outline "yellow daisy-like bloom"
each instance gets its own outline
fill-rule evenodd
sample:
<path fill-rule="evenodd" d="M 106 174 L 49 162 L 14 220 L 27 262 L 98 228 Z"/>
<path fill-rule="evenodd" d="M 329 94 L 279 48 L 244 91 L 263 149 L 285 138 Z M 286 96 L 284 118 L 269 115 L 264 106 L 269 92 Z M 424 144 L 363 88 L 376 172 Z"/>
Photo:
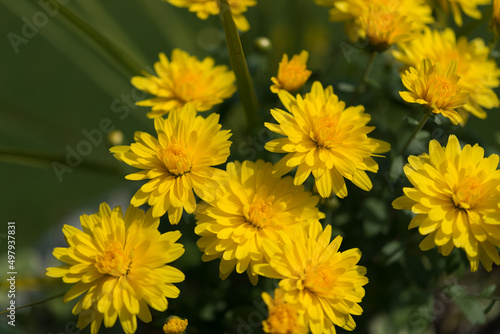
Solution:
<path fill-rule="evenodd" d="M 303 50 L 299 55 L 294 55 L 290 61 L 287 54 L 284 54 L 279 66 L 277 78 L 272 76 L 271 80 L 273 84 L 270 88 L 273 93 L 278 93 L 279 90 L 283 89 L 290 92 L 296 91 L 303 86 L 308 79 L 312 72 L 306 68 L 306 63 L 309 55 L 307 51 Z"/>
<path fill-rule="evenodd" d="M 263 330 L 265 333 L 276 334 L 306 334 L 309 332 L 307 326 L 300 322 L 300 314 L 305 311 L 301 305 L 288 303 L 284 301 L 284 290 L 280 289 L 275 289 L 274 296 L 274 300 L 268 293 L 263 292 L 261 296 L 268 308 L 268 318 L 262 322 L 263 326 Z"/>
<path fill-rule="evenodd" d="M 146 73 L 144 77 L 137 76 L 132 78 L 131 83 L 138 89 L 156 96 L 149 99 L 137 102 L 136 105 L 152 107 L 152 111 L 146 115 L 150 118 L 161 116 L 176 108 L 181 108 L 188 103 L 192 104 L 197 111 L 207 111 L 215 105 L 232 96 L 236 90 L 234 73 L 228 70 L 227 66 L 223 65 L 214 66 L 214 60 L 209 57 L 200 62 L 197 58 L 179 49 L 174 49 L 170 60 L 161 52 L 159 56 L 160 61 L 154 64 L 157 76 Z"/>
<path fill-rule="evenodd" d="M 439 64 L 434 64 L 428 59 L 424 59 L 418 69 L 411 67 L 406 73 L 401 75 L 402 82 L 409 91 L 400 92 L 401 97 L 406 101 L 412 103 L 417 103 L 427 106 L 436 114 L 441 114 L 450 119 L 453 124 L 457 124 L 462 122 L 462 117 L 455 109 L 465 105 L 470 94 L 461 92 L 461 87 L 458 85 L 459 77 L 456 73 L 456 61 L 451 61 L 444 72 Z"/>
<path fill-rule="evenodd" d="M 180 334 L 184 333 L 188 325 L 188 320 L 186 319 L 182 319 L 176 316 L 170 316 L 165 323 L 163 327 L 163 330 L 165 334 Z"/>
<path fill-rule="evenodd" d="M 500 172 L 497 168 L 499 161 L 499 156 L 494 154 L 484 159 L 484 150 L 476 144 L 472 147 L 467 144 L 462 150 L 457 138 L 450 134 L 447 146 L 442 148 L 435 139 L 430 142 L 429 153 L 418 156 L 410 156 L 404 170 L 414 188 L 403 188 L 405 195 L 396 199 L 393 203 L 395 209 L 411 210 L 415 215 L 408 228 L 418 228 L 421 235 L 427 235 L 420 245 L 421 250 L 428 250 L 437 246 L 440 253 L 446 256 L 456 247 L 464 249 L 471 264 L 471 271 L 477 271 L 480 261 L 488 271 L 492 271 L 492 263 L 500 264 L 500 257 L 496 248 L 500 246 L 500 217 L 499 213 L 500 193 Z"/>
<path fill-rule="evenodd" d="M 491 3 L 491 0 L 439 0 L 440 4 L 447 13 L 451 7 L 451 9 L 455 22 L 458 26 L 462 26 L 463 22 L 460 8 L 468 16 L 478 20 L 482 18 L 481 11 L 476 6 L 483 5 L 487 5 Z"/>
<path fill-rule="evenodd" d="M 220 267 L 220 277 L 225 280 L 236 267 L 236 273 L 242 273 L 246 271 L 251 282 L 255 285 L 259 279 L 254 270 L 254 266 L 265 261 L 262 251 L 263 240 L 270 239 L 274 240 L 278 239 L 280 230 L 293 235 L 297 228 L 302 228 L 308 224 L 324 217 L 315 206 L 318 202 L 319 198 L 304 190 L 304 186 L 294 186 L 291 177 L 280 178 L 273 175 L 273 164 L 259 160 L 255 163 L 248 161 L 231 163 L 227 164 L 227 170 L 230 175 L 230 181 L 221 189 L 222 195 L 199 211 L 196 216 L 197 222 L 195 233 L 202 237 L 196 242 L 200 250 L 204 252 L 201 260 L 208 261 L 221 258 Z"/>
<path fill-rule="evenodd" d="M 399 51 L 394 50 L 393 55 L 400 61 L 415 68 L 419 66 L 423 59 L 427 58 L 434 64 L 439 63 L 443 68 L 447 68 L 452 61 L 456 61 L 456 73 L 460 78 L 458 85 L 463 93 L 470 93 L 467 103 L 457 110 L 466 117 L 468 112 L 475 116 L 483 119 L 487 116 L 482 107 L 490 109 L 500 106 L 500 102 L 493 89 L 499 86 L 500 71 L 495 61 L 488 58 L 490 51 L 482 39 L 477 38 L 469 42 L 465 37 L 460 37 L 457 42 L 454 31 L 450 29 L 441 31 L 425 29 L 424 33 L 409 42 L 399 44 Z"/>
<path fill-rule="evenodd" d="M 390 145 L 386 142 L 370 138 L 366 135 L 375 128 L 366 125 L 371 119 L 370 115 L 365 113 L 363 106 L 345 108 L 345 104 L 334 94 L 331 85 L 324 90 L 320 82 L 314 82 L 311 92 L 306 94 L 305 98 L 299 95 L 295 98 L 287 92 L 282 90 L 278 94 L 288 112 L 278 109 L 274 109 L 270 112 L 279 124 L 265 123 L 266 127 L 272 131 L 285 136 L 266 143 L 265 148 L 272 152 L 287 154 L 277 163 L 275 170 L 280 176 L 297 167 L 294 183 L 298 185 L 303 183 L 312 172 L 319 194 L 323 197 L 328 197 L 333 193 L 342 198 L 348 195 L 344 177 L 364 190 L 372 189 L 372 184 L 365 171 L 377 172 L 379 165 L 371 158 L 377 153 L 382 153 L 390 150 Z"/>
<path fill-rule="evenodd" d="M 318 4 L 330 8 L 330 20 L 336 22 L 346 22 L 346 30 L 351 40 L 363 39 L 368 38 L 376 50 L 382 51 L 393 43 L 411 38 L 413 34 L 423 29 L 425 25 L 433 22 L 432 10 L 425 0 L 373 0 L 369 1 L 361 0 L 314 0 Z"/>
<path fill-rule="evenodd" d="M 357 265 L 361 255 L 360 249 L 352 249 L 342 252 L 338 252 L 342 239 L 339 235 L 331 242 L 331 226 L 329 225 L 323 230 L 319 222 L 314 222 L 309 225 L 307 236 L 304 228 L 294 239 L 282 232 L 282 242 L 266 241 L 263 246 L 270 263 L 257 265 L 255 269 L 258 274 L 266 277 L 281 279 L 278 286 L 283 290 L 285 302 L 302 306 L 304 311 L 299 322 L 307 324 L 313 334 L 335 333 L 335 325 L 347 330 L 353 330 L 356 325 L 351 315 L 361 315 L 362 309 L 359 305 L 365 293 L 363 286 L 369 282 L 366 276 L 366 268 Z"/>
<path fill-rule="evenodd" d="M 184 252 L 183 246 L 176 242 L 181 236 L 179 231 L 163 233 L 158 232 L 159 220 L 152 217 L 151 210 L 147 212 L 129 205 L 124 215 L 120 207 L 112 209 L 104 202 L 95 214 L 81 216 L 81 224 L 83 231 L 69 225 L 64 225 L 63 230 L 68 246 L 55 248 L 53 253 L 56 258 L 67 264 L 59 267 L 47 267 L 47 275 L 51 277 L 61 277 L 64 283 L 76 284 L 62 298 L 66 302 L 85 294 L 73 308 L 73 314 L 79 314 L 77 327 L 82 329 L 91 323 L 91 334 L 97 333 L 103 321 L 105 327 L 112 327 L 119 317 L 124 333 L 135 333 L 137 326 L 137 316 L 144 322 L 150 322 L 152 318 L 148 306 L 160 311 L 166 310 L 168 305 L 167 298 L 177 298 L 180 290 L 172 284 L 184 281 L 184 274 L 177 269 L 166 264 L 178 259 Z"/>
<path fill-rule="evenodd" d="M 132 198 L 131 204 L 137 207 L 147 203 L 153 207 L 152 213 L 154 217 L 161 217 L 168 211 L 170 224 L 178 224 L 184 208 L 189 214 L 196 210 L 196 203 L 193 191 L 203 200 L 210 201 L 214 200 L 214 194 L 219 184 L 227 182 L 227 173 L 222 170 L 212 167 L 224 163 L 230 154 L 229 149 L 231 142 L 227 140 L 231 135 L 229 130 L 220 130 L 221 126 L 218 122 L 219 114 L 212 114 L 206 119 L 200 116 L 196 116 L 196 111 L 189 104 L 178 110 L 173 110 L 165 120 L 161 117 L 155 118 L 154 122 L 158 139 L 145 132 L 137 131 L 134 136 L 136 142 L 128 146 L 116 146 L 110 149 L 116 158 L 132 166 L 144 170 L 125 176 L 130 180 L 151 180 L 142 186 Z"/>
<path fill-rule="evenodd" d="M 218 15 L 220 11 L 219 0 L 164 0 L 175 6 L 183 8 L 188 8 L 190 12 L 196 12 L 198 18 L 205 20 L 211 15 Z M 249 31 L 250 26 L 243 14 L 246 12 L 248 7 L 256 6 L 257 2 L 256 0 L 228 0 L 232 15 L 237 28 L 243 32 Z"/>

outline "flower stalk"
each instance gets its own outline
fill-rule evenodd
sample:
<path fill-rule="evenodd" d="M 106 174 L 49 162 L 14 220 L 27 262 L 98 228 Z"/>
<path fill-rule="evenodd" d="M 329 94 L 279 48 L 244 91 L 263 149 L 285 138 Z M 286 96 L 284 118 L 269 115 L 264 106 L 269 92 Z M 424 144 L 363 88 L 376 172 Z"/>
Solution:
<path fill-rule="evenodd" d="M 426 110 L 425 114 L 420 121 L 418 125 L 410 136 L 405 144 L 402 148 L 398 153 L 398 155 L 402 155 L 406 150 L 419 131 L 421 130 L 427 121 L 431 113 L 431 110 L 426 108 Z"/>
<path fill-rule="evenodd" d="M 259 107 L 255 91 L 252 80 L 250 76 L 237 28 L 232 17 L 231 10 L 227 0 L 219 0 L 220 10 L 220 17 L 225 34 L 228 47 L 231 64 L 236 77 L 238 92 L 245 111 L 246 117 L 249 123 L 249 128 L 253 128 L 253 126 L 261 123 L 258 113 Z"/>
<path fill-rule="evenodd" d="M 353 105 L 359 96 L 364 90 L 369 76 L 373 67 L 377 55 L 377 51 L 372 51 L 370 54 L 369 58 L 361 79 L 353 93 L 353 94 L 350 101 L 350 105 Z"/>
<path fill-rule="evenodd" d="M 51 300 L 59 298 L 64 296 L 65 294 L 66 293 L 61 293 L 44 299 L 42 300 L 27 304 L 13 309 L 13 310 L 17 310 L 34 306 L 41 304 L 42 304 Z M 10 312 L 10 310 L 8 309 L 4 311 L 1 311 L 0 314 L 2 314 Z"/>
<path fill-rule="evenodd" d="M 58 8 L 60 13 L 77 28 L 90 38 L 106 52 L 114 60 L 131 75 L 141 75 L 143 71 L 144 66 L 141 66 L 138 62 L 125 52 L 126 51 L 115 44 L 75 13 L 63 5 L 53 0 L 48 1 Z"/>
<path fill-rule="evenodd" d="M 31 150 L 25 150 L 17 148 L 2 146 L 0 146 L 0 161 L 13 163 L 18 165 L 36 168 L 54 169 L 67 167 L 65 157 L 46 152 Z M 79 169 L 118 176 L 122 173 L 118 169 L 104 164 L 87 161 L 82 161 L 78 166 Z"/>

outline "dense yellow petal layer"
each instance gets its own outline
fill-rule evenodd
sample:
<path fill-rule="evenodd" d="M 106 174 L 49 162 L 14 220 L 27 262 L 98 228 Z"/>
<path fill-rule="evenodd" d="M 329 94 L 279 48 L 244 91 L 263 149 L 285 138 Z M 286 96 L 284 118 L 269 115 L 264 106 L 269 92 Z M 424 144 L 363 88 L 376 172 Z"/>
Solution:
<path fill-rule="evenodd" d="M 500 199 L 500 171 L 498 167 L 499 157 L 495 154 L 484 159 L 484 150 L 476 144 L 475 146 L 465 145 L 462 149 L 456 136 L 450 135 L 447 146 L 443 147 L 435 140 L 430 142 L 428 155 L 410 156 L 404 171 L 414 188 L 403 188 L 405 195 L 393 201 L 394 208 L 409 210 L 416 214 L 408 228 L 418 228 L 420 233 L 427 236 L 420 244 L 422 251 L 436 247 L 446 257 L 454 247 L 463 249 L 471 263 L 471 271 L 477 271 L 480 262 L 490 272 L 493 263 L 500 265 L 500 257 L 495 247 L 500 247 L 500 215 L 498 215 Z"/>
<path fill-rule="evenodd" d="M 334 94 L 331 86 L 324 89 L 320 82 L 314 82 L 310 92 L 303 97 L 298 94 L 296 98 L 284 90 L 279 90 L 278 95 L 287 111 L 275 109 L 270 112 L 278 124 L 265 123 L 265 126 L 272 131 L 285 136 L 266 143 L 265 148 L 272 152 L 287 154 L 275 166 L 275 174 L 280 175 L 286 174 L 297 166 L 294 182 L 297 185 L 302 184 L 312 172 L 320 196 L 327 198 L 334 192 L 340 198 L 347 196 L 346 178 L 362 189 L 368 191 L 373 187 L 365 171 L 377 172 L 378 166 L 372 158 L 377 153 L 385 153 L 391 148 L 388 143 L 367 136 L 375 128 L 366 125 L 370 120 L 370 115 L 365 113 L 362 106 L 351 107 L 345 108 L 345 104 Z"/>

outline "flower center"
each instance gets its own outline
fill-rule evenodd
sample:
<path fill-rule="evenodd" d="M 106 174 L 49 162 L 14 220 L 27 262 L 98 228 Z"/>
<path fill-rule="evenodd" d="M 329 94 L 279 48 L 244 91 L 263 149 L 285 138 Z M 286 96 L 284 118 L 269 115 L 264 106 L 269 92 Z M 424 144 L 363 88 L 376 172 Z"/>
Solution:
<path fill-rule="evenodd" d="M 106 274 L 118 277 L 127 274 L 130 267 L 131 261 L 130 257 L 124 253 L 122 244 L 116 241 L 113 241 L 108 244 L 104 253 L 96 257 L 96 261 L 95 265 L 98 271 L 103 274 Z"/>
<path fill-rule="evenodd" d="M 266 332 L 271 333 L 286 334 L 290 334 L 294 333 L 297 325 L 297 310 L 289 304 L 285 303 L 274 306 L 276 307 L 270 312 L 268 319 L 265 321 L 265 325 Z"/>
<path fill-rule="evenodd" d="M 309 290 L 320 296 L 326 296 L 330 295 L 335 285 L 336 281 L 336 276 L 333 270 L 329 266 L 323 265 L 318 265 L 314 266 L 307 266 L 305 273 L 304 286 Z"/>
<path fill-rule="evenodd" d="M 441 105 L 438 106 L 441 107 L 449 103 L 449 98 L 456 96 L 456 86 L 446 77 L 442 75 L 437 75 L 433 77 L 435 78 L 430 78 L 430 82 L 433 87 L 430 88 L 428 94 L 432 91 L 432 96 L 429 100 L 436 102 L 442 101 Z"/>
<path fill-rule="evenodd" d="M 308 73 L 305 67 L 305 65 L 293 60 L 292 59 L 280 73 L 279 72 L 278 80 L 285 90 L 290 91 L 294 91 L 301 87 L 308 78 Z"/>
<path fill-rule="evenodd" d="M 170 174 L 177 176 L 180 176 L 190 171 L 192 162 L 192 157 L 190 153 L 183 147 L 179 145 L 174 144 L 164 149 L 157 149 L 160 160 L 162 160 Z"/>
<path fill-rule="evenodd" d="M 469 177 L 462 182 L 457 188 L 453 196 L 453 201 L 456 208 L 460 210 L 467 210 L 473 208 L 481 198 L 483 192 L 482 185 L 476 177 Z"/>
<path fill-rule="evenodd" d="M 389 11 L 379 9 L 379 10 L 372 11 L 368 19 L 370 28 L 372 34 L 376 35 L 383 34 L 390 31 L 394 29 L 394 23 L 395 19 L 393 13 Z"/>
<path fill-rule="evenodd" d="M 440 91 L 442 94 L 449 95 L 452 89 L 452 87 L 451 83 L 447 80 L 441 80 L 439 83 L 439 85 L 441 89 Z"/>
<path fill-rule="evenodd" d="M 253 203 L 249 206 L 247 215 L 246 216 L 248 222 L 255 226 L 260 228 L 265 227 L 268 223 L 269 218 L 271 217 L 273 213 L 272 204 L 272 200 L 274 200 L 274 196 L 271 196 L 264 200 L 260 198 L 254 199 Z"/>
<path fill-rule="evenodd" d="M 331 116 L 324 116 L 319 119 L 316 123 L 316 125 L 313 131 L 313 139 L 319 147 L 328 148 L 335 138 L 338 132 L 336 127 L 337 123 L 335 119 Z"/>
<path fill-rule="evenodd" d="M 183 71 L 179 71 L 174 77 L 174 83 L 173 88 L 175 96 L 180 100 L 185 102 L 198 101 L 203 98 L 206 94 L 207 81 L 203 78 L 202 74 L 198 71 L 190 70 L 183 69 Z"/>

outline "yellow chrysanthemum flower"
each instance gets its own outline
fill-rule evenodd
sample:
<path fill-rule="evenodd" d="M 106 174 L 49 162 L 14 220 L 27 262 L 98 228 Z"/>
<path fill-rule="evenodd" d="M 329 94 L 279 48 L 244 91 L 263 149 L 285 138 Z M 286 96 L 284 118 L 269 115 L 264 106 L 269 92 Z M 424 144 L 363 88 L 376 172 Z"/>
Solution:
<path fill-rule="evenodd" d="M 124 215 L 120 207 L 112 209 L 104 202 L 95 214 L 81 216 L 81 224 L 83 231 L 67 224 L 62 229 L 69 247 L 56 247 L 53 253 L 56 258 L 68 264 L 58 267 L 47 268 L 47 275 L 51 277 L 61 277 L 64 283 L 75 283 L 62 299 L 66 302 L 85 294 L 73 308 L 73 314 L 79 314 L 77 327 L 82 329 L 91 323 L 91 334 L 97 333 L 103 321 L 105 327 L 112 327 L 118 318 L 125 333 L 135 333 L 137 326 L 137 315 L 144 323 L 152 320 L 148 305 L 157 310 L 166 311 L 168 304 L 167 298 L 177 298 L 180 290 L 172 284 L 184 281 L 184 274 L 177 269 L 166 264 L 178 259 L 184 252 L 183 246 L 176 242 L 181 236 L 179 231 L 163 233 L 158 232 L 159 220 L 152 217 L 151 210 L 147 212 L 129 205 Z"/>
<path fill-rule="evenodd" d="M 278 93 L 279 90 L 283 89 L 290 92 L 296 91 L 303 86 L 308 79 L 312 72 L 307 70 L 306 63 L 309 55 L 307 51 L 303 50 L 299 55 L 294 55 L 290 61 L 288 59 L 288 55 L 284 54 L 279 66 L 277 78 L 272 76 L 271 80 L 273 84 L 270 88 L 273 93 Z"/>
<path fill-rule="evenodd" d="M 470 17 L 478 20 L 482 18 L 481 11 L 476 6 L 483 5 L 487 5 L 491 3 L 491 0 L 439 0 L 440 4 L 447 13 L 451 7 L 451 9 L 455 23 L 459 26 L 462 26 L 463 22 L 460 7 L 464 13 Z"/>
<path fill-rule="evenodd" d="M 457 110 L 465 117 L 470 113 L 483 119 L 487 116 L 482 107 L 490 109 L 500 106 L 500 102 L 493 89 L 499 86 L 500 71 L 495 61 L 488 58 L 490 50 L 479 37 L 469 42 L 465 37 L 460 37 L 457 42 L 454 31 L 450 29 L 441 31 L 426 29 L 421 35 L 409 42 L 398 44 L 400 51 L 394 51 L 393 55 L 400 61 L 415 68 L 419 66 L 423 59 L 428 58 L 434 64 L 439 63 L 443 68 L 447 68 L 452 61 L 456 61 L 456 73 L 460 78 L 458 85 L 464 93 L 470 93 L 466 104 Z"/>
<path fill-rule="evenodd" d="M 188 8 L 190 12 L 196 12 L 198 18 L 205 20 L 210 15 L 218 15 L 220 11 L 219 0 L 164 0 L 175 6 L 183 8 Z M 240 31 L 245 32 L 249 30 L 250 26 L 243 14 L 246 12 L 248 7 L 256 6 L 257 2 L 256 0 L 227 0 L 236 26 Z"/>
<path fill-rule="evenodd" d="M 268 310 L 268 318 L 262 322 L 263 326 L 263 330 L 265 333 L 276 334 L 305 334 L 309 333 L 307 325 L 300 323 L 300 314 L 305 312 L 304 308 L 299 304 L 293 304 L 285 302 L 284 299 L 285 294 L 284 290 L 277 288 L 274 292 L 274 300 L 268 293 L 264 292 L 261 294 L 263 300 L 267 306 Z"/>
<path fill-rule="evenodd" d="M 225 280 L 236 267 L 236 273 L 242 273 L 246 271 L 251 282 L 255 285 L 259 279 L 253 269 L 256 264 L 265 262 L 261 247 L 264 239 L 277 239 L 280 231 L 293 235 L 297 228 L 301 228 L 314 221 L 325 217 L 315 206 L 318 202 L 319 198 L 304 190 L 304 186 L 294 186 L 291 177 L 280 178 L 273 175 L 273 167 L 271 163 L 265 163 L 262 159 L 255 162 L 246 161 L 242 163 L 236 162 L 227 164 L 227 170 L 230 175 L 230 180 L 225 186 L 220 188 L 222 195 L 199 211 L 196 216 L 197 224 L 194 232 L 202 237 L 196 243 L 203 253 L 202 260 L 207 262 L 221 257 L 220 268 L 220 277 Z"/>
<path fill-rule="evenodd" d="M 370 4 L 362 13 L 360 17 L 360 34 L 368 40 L 373 49 L 380 52 L 384 51 L 392 45 L 398 42 L 409 40 L 416 31 L 415 25 L 405 13 L 385 5 Z"/>
<path fill-rule="evenodd" d="M 138 106 L 151 106 L 152 110 L 146 115 L 150 118 L 161 116 L 176 108 L 181 108 L 188 103 L 192 104 L 197 111 L 207 111 L 215 105 L 232 96 L 236 90 L 234 73 L 228 70 L 227 66 L 223 65 L 214 66 L 214 61 L 211 57 L 207 57 L 201 62 L 195 57 L 182 50 L 174 49 L 170 60 L 161 52 L 159 56 L 160 61 L 155 63 L 156 76 L 146 73 L 144 77 L 137 76 L 132 78 L 131 83 L 138 89 L 156 96 L 149 99 L 137 102 Z"/>
<path fill-rule="evenodd" d="M 345 104 L 334 94 L 331 85 L 324 90 L 320 82 L 314 82 L 311 92 L 304 97 L 297 95 L 297 99 L 282 89 L 278 94 L 288 112 L 278 109 L 274 109 L 270 112 L 279 124 L 265 123 L 266 127 L 272 131 L 285 136 L 266 143 L 265 148 L 272 152 L 287 154 L 277 163 L 275 170 L 280 176 L 297 167 L 294 183 L 298 185 L 303 183 L 312 172 L 319 194 L 323 197 L 329 197 L 333 191 L 340 198 L 347 196 L 347 190 L 344 179 L 345 178 L 364 190 L 372 189 L 372 184 L 365 171 L 377 172 L 379 165 L 371 158 L 377 153 L 382 153 L 390 150 L 390 145 L 386 142 L 370 138 L 366 135 L 375 128 L 366 125 L 371 119 L 370 115 L 365 113 L 363 106 L 349 107 L 345 109 Z"/>
<path fill-rule="evenodd" d="M 406 73 L 401 75 L 402 83 L 410 91 L 400 92 L 401 97 L 406 101 L 412 103 L 418 103 L 426 106 L 431 109 L 433 113 L 442 115 L 450 119 L 453 124 L 458 124 L 462 122 L 462 117 L 455 109 L 465 105 L 470 94 L 461 92 L 461 87 L 457 84 L 460 78 L 456 73 L 456 61 L 451 61 L 444 72 L 439 63 L 433 65 L 430 60 L 426 58 L 422 62 L 418 69 L 411 67 Z"/>
<path fill-rule="evenodd" d="M 161 117 L 155 118 L 154 122 L 158 139 L 145 132 L 137 131 L 134 136 L 136 142 L 128 146 L 116 146 L 110 149 L 116 158 L 132 166 L 144 170 L 125 176 L 130 180 L 151 180 L 142 186 L 132 198 L 131 204 L 137 207 L 147 203 L 153 207 L 152 213 L 154 217 L 161 217 L 168 211 L 170 224 L 178 224 L 184 208 L 189 214 L 196 210 L 196 203 L 193 191 L 203 200 L 210 201 L 214 199 L 214 194 L 219 185 L 227 181 L 227 173 L 222 170 L 212 167 L 223 163 L 228 159 L 231 142 L 227 140 L 231 135 L 229 130 L 220 130 L 221 126 L 218 122 L 219 114 L 212 114 L 206 119 L 197 115 L 192 105 L 188 104 L 181 109 L 170 112 L 166 120 Z"/>
<path fill-rule="evenodd" d="M 433 22 L 432 10 L 425 0 L 373 0 L 369 1 L 359 0 L 314 0 L 319 5 L 330 8 L 330 20 L 336 22 L 346 22 L 346 30 L 351 40 L 363 39 L 368 38 L 370 42 L 377 50 L 382 51 L 389 46 L 399 41 L 411 38 L 413 34 L 418 32 L 423 29 L 425 25 Z"/>
<path fill-rule="evenodd" d="M 357 265 L 361 255 L 360 249 L 352 249 L 342 252 L 338 252 L 342 239 L 339 235 L 331 242 L 331 226 L 329 225 L 323 230 L 319 221 L 309 224 L 308 235 L 303 228 L 298 235 L 293 238 L 281 232 L 282 242 L 265 241 L 263 247 L 269 260 L 267 264 L 256 265 L 255 270 L 259 275 L 280 279 L 279 286 L 284 292 L 284 301 L 289 303 L 302 305 L 305 312 L 300 314 L 302 318 L 299 322 L 307 324 L 313 334 L 336 333 L 334 325 L 338 326 L 347 330 L 353 330 L 356 325 L 351 315 L 360 315 L 363 311 L 359 305 L 365 293 L 363 286 L 369 282 L 366 276 L 366 268 Z"/>
<path fill-rule="evenodd" d="M 182 319 L 176 316 L 170 316 L 166 321 L 163 327 L 163 330 L 165 334 L 180 334 L 184 333 L 188 325 L 188 320 L 186 319 Z"/>
<path fill-rule="evenodd" d="M 492 271 L 492 263 L 500 265 L 500 257 L 496 248 L 500 246 L 500 217 L 499 213 L 500 193 L 500 170 L 498 170 L 499 156 L 494 154 L 484 159 L 484 150 L 476 144 L 472 147 L 467 144 L 462 150 L 457 138 L 450 134 L 447 146 L 443 148 L 435 139 L 430 142 L 429 153 L 418 156 L 410 156 L 404 170 L 414 188 L 403 188 L 405 195 L 396 199 L 393 203 L 395 209 L 411 210 L 415 215 L 408 228 L 418 228 L 421 235 L 427 235 L 420 245 L 421 250 L 428 250 L 437 246 L 440 253 L 446 256 L 456 247 L 464 249 L 471 264 L 471 270 L 476 272 L 480 261 L 488 271 Z"/>

